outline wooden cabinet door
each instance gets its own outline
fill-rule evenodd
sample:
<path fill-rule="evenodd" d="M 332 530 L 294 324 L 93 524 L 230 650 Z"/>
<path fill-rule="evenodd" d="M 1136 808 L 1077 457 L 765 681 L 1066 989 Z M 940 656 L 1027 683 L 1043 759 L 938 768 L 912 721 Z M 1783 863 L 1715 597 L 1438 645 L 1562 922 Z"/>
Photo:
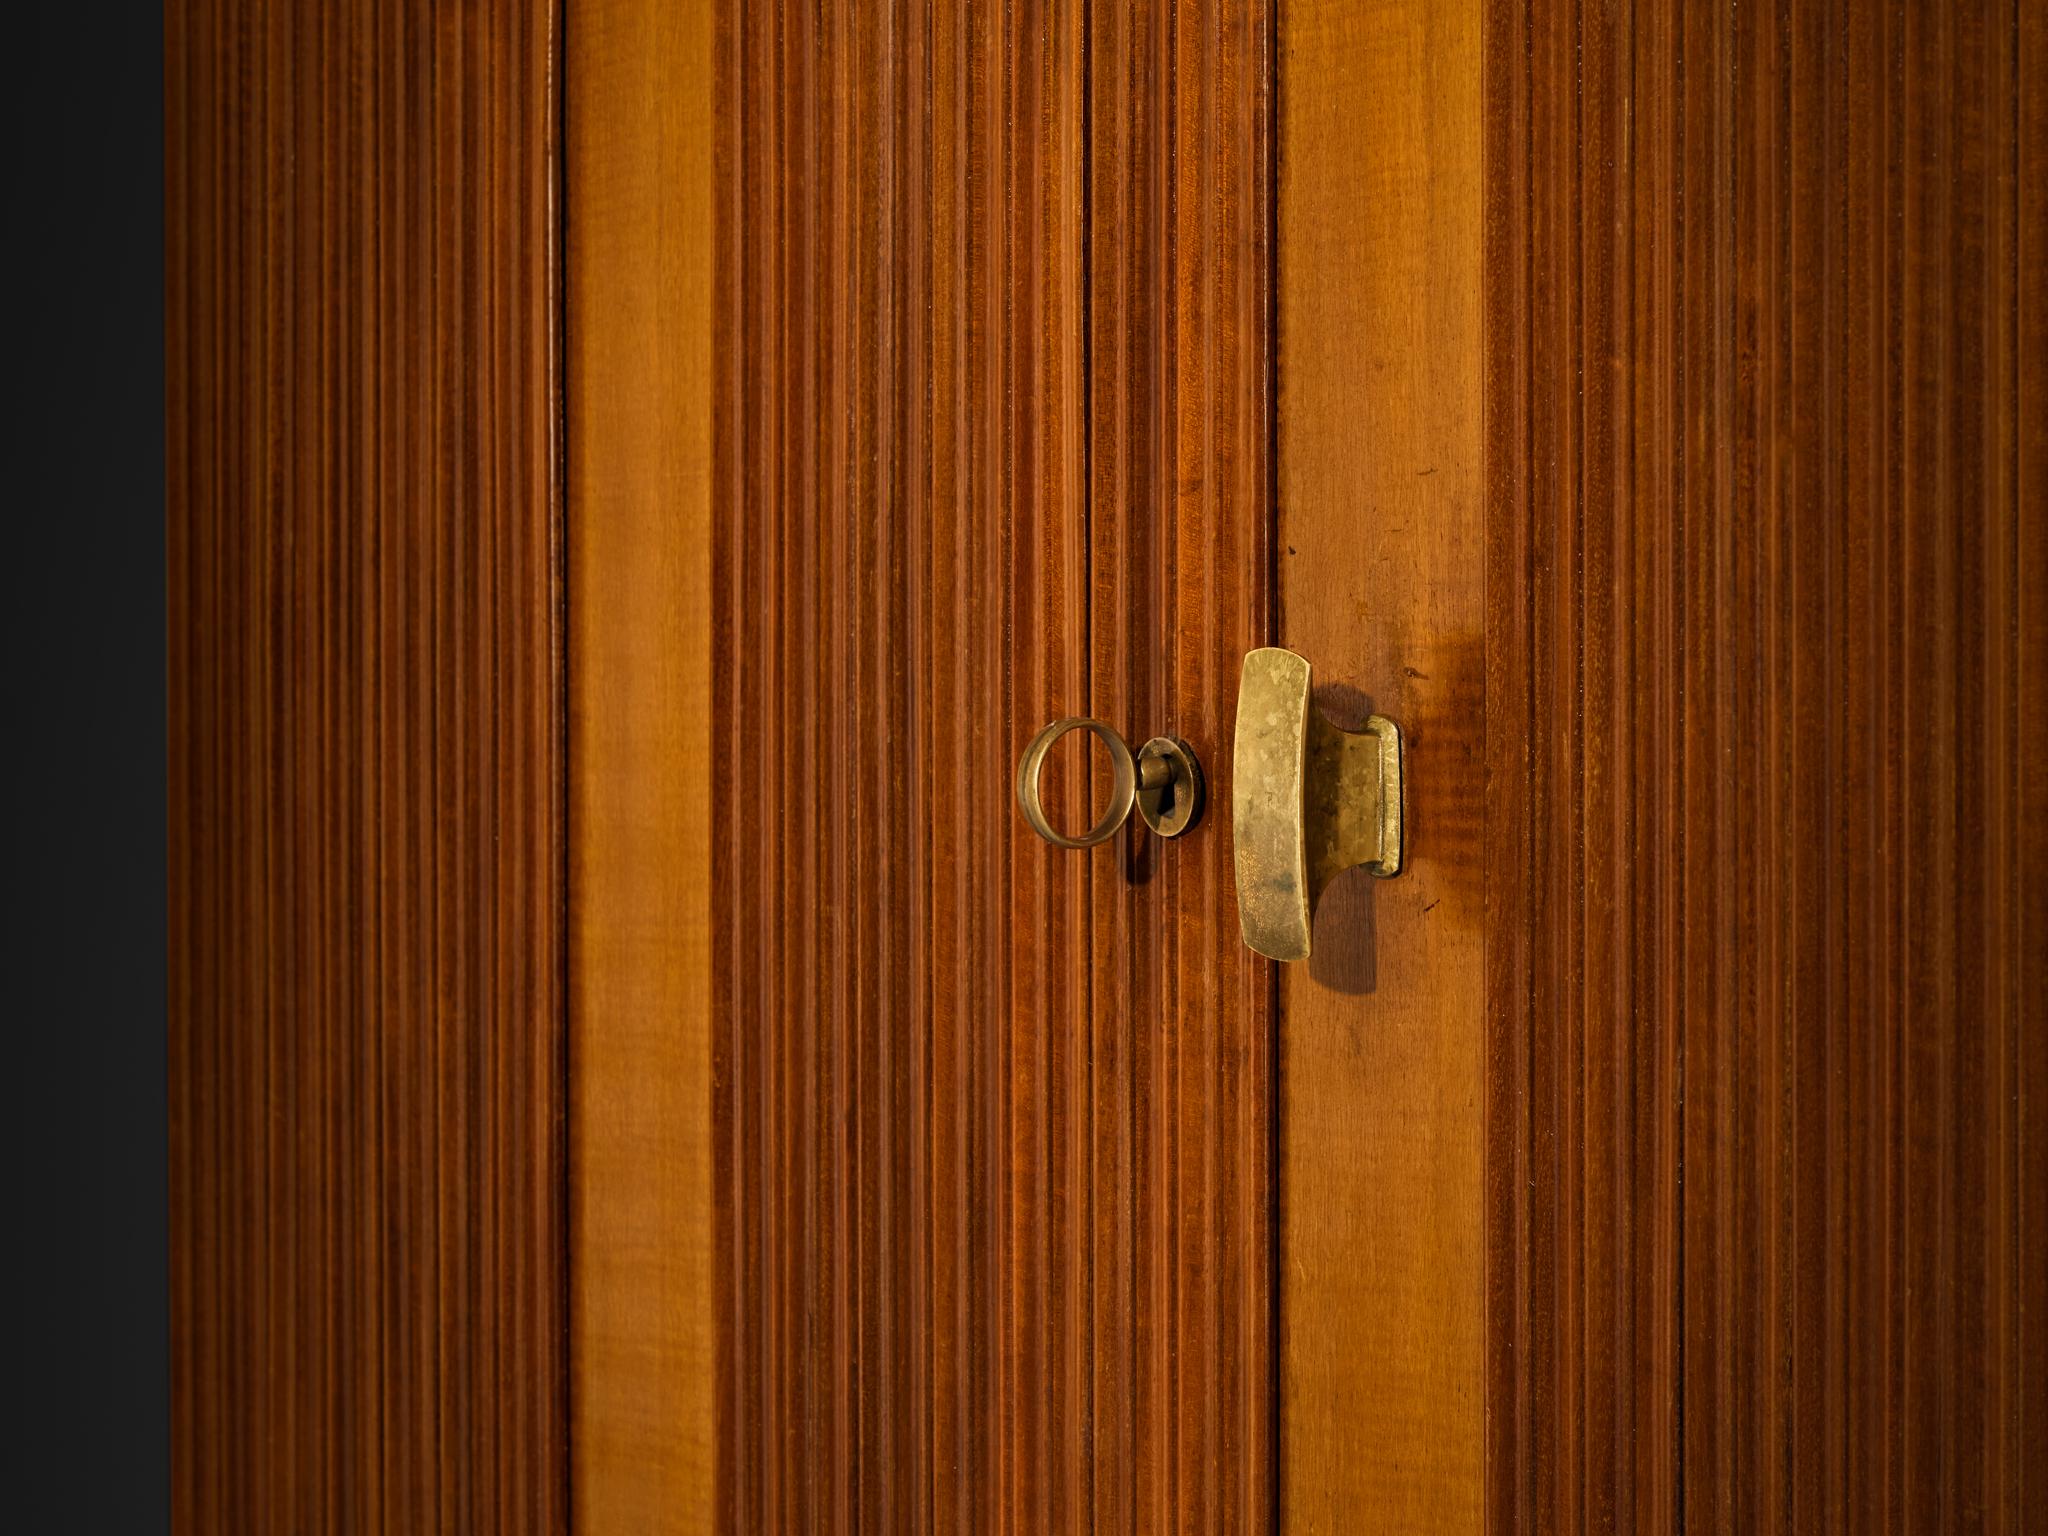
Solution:
<path fill-rule="evenodd" d="M 1264 1528 L 1274 1501 L 1273 971 L 1238 942 L 1225 811 L 1171 846 L 1131 828 L 1086 853 L 1055 850 L 1028 831 L 1009 794 L 1018 753 L 1046 720 L 1093 715 L 1135 743 L 1172 733 L 1224 765 L 1241 655 L 1272 637 L 1272 16 L 1262 5 L 731 8 L 712 27 L 617 3 L 570 12 L 568 176 L 571 503 L 572 840 L 586 880 L 572 906 L 572 1132 L 582 1227 L 576 1272 L 578 1502 L 595 1526 L 634 1528 L 685 1501 L 730 1529 Z M 1104 775 L 1076 751 L 1047 776 L 1054 815 L 1079 827 Z"/>
<path fill-rule="evenodd" d="M 591 919 L 584 955 L 629 941 L 694 957 L 673 998 L 696 1030 L 685 1115 L 647 1086 L 638 1038 L 586 1017 L 579 1121 L 591 1231 L 578 1339 L 593 1362 L 672 1344 L 694 1439 L 648 1423 L 633 1372 L 584 1371 L 585 1507 L 624 1509 L 677 1473 L 725 1526 L 1353 1530 L 2009 1525 L 2034 1494 L 2041 1411 L 2042 590 L 2039 265 L 2040 29 L 1977 16 L 1544 12 L 1387 0 L 729 13 L 665 66 L 618 4 L 571 18 L 570 181 L 571 364 L 590 347 L 587 441 L 622 411 L 677 439 L 674 476 L 590 463 L 592 505 L 637 483 L 637 513 L 577 525 L 596 698 L 662 669 L 651 638 L 694 625 L 690 689 L 614 721 L 620 757 L 578 791 L 626 869 L 660 910 L 662 837 L 690 829 L 703 925 Z M 1408 870 L 1330 888 L 1307 963 L 1274 968 L 1238 942 L 1229 817 L 1234 690 L 1244 651 L 1278 641 L 1312 660 L 1331 719 L 1391 714 L 1408 739 Z M 1031 838 L 1008 802 L 1012 762 L 1041 722 L 1067 714 L 1189 740 L 1209 769 L 1212 809 L 1193 835 L 1057 852 Z M 636 1108 L 701 1202 L 660 1264 L 643 1251 L 649 1167 L 617 1116 Z M 693 555 L 658 600 L 660 528 Z M 1078 827 L 1091 781 L 1075 757 L 1061 814 Z M 665 288 L 631 243 L 686 252 Z M 669 776 L 641 774 L 651 730 L 672 741 Z"/>
<path fill-rule="evenodd" d="M 167 11 L 174 1520 L 181 1530 L 2017 1531 L 2047 1501 L 2048 547 L 2045 22 L 2029 5 L 1541 6 L 1519 0 L 1050 0 L 431 8 L 195 0 Z M 1239 934 L 1232 760 L 1242 659 L 1273 644 L 1307 658 L 1331 721 L 1389 715 L 1405 737 L 1405 870 L 1331 885 L 1302 963 L 1258 958 Z M 1017 756 L 1048 720 L 1186 740 L 1208 774 L 1204 820 L 1171 842 L 1131 825 L 1083 851 L 1040 841 L 1012 803 Z M 1074 736 L 1050 764 L 1051 815 L 1083 826 L 1108 779 Z"/>
<path fill-rule="evenodd" d="M 645 6 L 591 6 L 570 20 L 570 460 L 627 419 L 618 472 L 572 476 L 572 632 L 615 719 L 583 740 L 588 835 L 617 838 L 588 889 L 583 955 L 644 945 L 671 1011 L 595 1004 L 579 1024 L 579 1508 L 623 1529 L 687 1490 L 725 1528 L 1434 1530 L 2014 1528 L 2042 1461 L 2041 27 L 1963 6 L 1904 16 L 1409 1 L 730 10 L 690 35 L 686 57 L 650 45 Z M 1406 737 L 1409 865 L 1389 881 L 1340 879 L 1319 910 L 1311 959 L 1274 967 L 1238 941 L 1230 827 L 1236 672 L 1245 650 L 1284 643 L 1311 660 L 1333 720 L 1382 711 Z M 1043 721 L 1095 715 L 1135 741 L 1184 737 L 1209 774 L 1205 824 L 1172 844 L 1132 831 L 1085 853 L 1030 837 L 1009 802 L 1017 752 Z M 1091 781 L 1077 751 L 1057 814 L 1076 828 Z M 709 894 L 698 918 L 645 922 L 677 887 Z M 578 525 L 574 488 L 636 509 Z"/>
<path fill-rule="evenodd" d="M 1409 732 L 1410 872 L 1326 897 L 1312 958 L 1280 982 L 1280 1525 L 1297 1530 L 2019 1530 L 2048 1498 L 2048 1155 L 2040 1115 L 2048 1057 L 2048 690 L 2047 414 L 2030 406 L 2048 375 L 2041 240 L 2048 231 L 2048 29 L 2029 7 L 1452 6 L 1340 0 L 1280 7 L 1277 392 L 1279 635 L 1333 681 L 1329 711 L 1383 710 Z"/>

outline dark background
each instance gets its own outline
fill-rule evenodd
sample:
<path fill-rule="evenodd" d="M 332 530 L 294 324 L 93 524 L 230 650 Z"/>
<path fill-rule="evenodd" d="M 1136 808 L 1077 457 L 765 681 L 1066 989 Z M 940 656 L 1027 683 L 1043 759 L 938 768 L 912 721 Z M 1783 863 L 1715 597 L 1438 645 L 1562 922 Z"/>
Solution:
<path fill-rule="evenodd" d="M 7 527 L 23 538 L 14 555 L 11 678 L 27 708 L 12 710 L 11 758 L 27 769 L 9 872 L 12 971 L 27 982 L 9 989 L 14 1187 L 23 1193 L 29 1221 L 9 1232 L 8 1261 L 27 1371 L 8 1371 L 13 1421 L 26 1426 L 5 1523 L 19 1531 L 156 1531 L 168 1526 L 168 1436 L 165 1007 L 165 679 L 161 9 L 134 5 L 32 6 L 11 17 L 9 240 L 22 280 L 16 286 Z"/>

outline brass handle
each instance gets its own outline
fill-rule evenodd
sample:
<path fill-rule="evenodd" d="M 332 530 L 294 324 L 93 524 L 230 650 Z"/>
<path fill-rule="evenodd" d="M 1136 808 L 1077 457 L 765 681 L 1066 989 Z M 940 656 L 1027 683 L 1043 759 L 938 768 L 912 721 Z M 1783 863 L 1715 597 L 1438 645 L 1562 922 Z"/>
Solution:
<path fill-rule="evenodd" d="M 1020 757 L 1016 777 L 1016 800 L 1029 827 L 1050 844 L 1065 849 L 1082 849 L 1104 842 L 1121 827 L 1135 805 L 1148 828 L 1168 839 L 1183 834 L 1199 820 L 1204 800 L 1203 778 L 1195 751 L 1177 738 L 1156 737 L 1146 742 L 1134 758 L 1120 734 L 1102 721 L 1084 717 L 1067 717 L 1050 722 L 1033 737 Z M 1112 763 L 1111 799 L 1101 818 L 1085 833 L 1075 838 L 1053 829 L 1042 808 L 1039 783 L 1046 755 L 1058 738 L 1075 729 L 1088 729 L 1108 748 Z"/>
<path fill-rule="evenodd" d="M 1344 870 L 1361 863 L 1376 877 L 1398 875 L 1402 862 L 1401 735 L 1395 723 L 1375 714 L 1360 733 L 1331 725 L 1311 703 L 1309 662 L 1284 648 L 1262 648 L 1247 653 L 1241 675 L 1233 763 L 1233 804 L 1236 874 L 1242 932 L 1247 945 L 1260 954 L 1283 962 L 1309 958 L 1313 909 L 1329 882 Z"/>

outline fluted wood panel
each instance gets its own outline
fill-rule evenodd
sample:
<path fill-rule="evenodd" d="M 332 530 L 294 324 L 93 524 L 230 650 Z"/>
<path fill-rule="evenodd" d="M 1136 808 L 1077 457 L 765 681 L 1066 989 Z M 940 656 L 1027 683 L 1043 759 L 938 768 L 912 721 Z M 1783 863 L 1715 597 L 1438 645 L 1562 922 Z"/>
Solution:
<path fill-rule="evenodd" d="M 1178 844 L 1134 834 L 1098 863 L 1092 913 L 1095 1441 L 1111 1476 L 1098 1479 L 1094 1513 L 1099 1528 L 1266 1530 L 1273 1500 L 1273 968 L 1240 941 L 1230 840 L 1230 759 L 1240 659 L 1272 638 L 1272 13 L 1261 0 L 1152 1 L 1089 7 L 1089 712 L 1120 724 L 1133 741 L 1168 733 L 1193 744 L 1209 776 L 1208 825 Z"/>
<path fill-rule="evenodd" d="M 1228 740 L 1235 660 L 1266 623 L 1266 19 L 1245 5 L 1137 10 L 1054 4 L 828 7 L 796 14 L 729 5 L 721 22 L 715 424 L 716 1123 L 721 1518 L 734 1528 L 1050 1530 L 1213 1518 L 1255 1525 L 1270 1491 L 1269 1016 L 1265 978 L 1237 954 L 1223 817 L 1168 851 L 1130 835 L 1082 856 L 1032 838 L 1009 802 L 1015 755 L 1047 718 L 1096 712 L 1132 738 L 1177 729 L 1215 766 Z"/>
<path fill-rule="evenodd" d="M 2044 164 L 2048 29 L 2038 6 L 1493 6 L 1487 19 L 1489 1200 L 1489 1527 L 1495 1529 L 2018 1530 L 2040 1518 L 2048 1427 L 2048 1147 L 2041 1125 L 2048 1080 L 2048 590 Z"/>
<path fill-rule="evenodd" d="M 1022 17 L 971 5 L 933 12 L 835 5 L 802 14 L 729 6 L 721 42 L 714 575 L 718 737 L 716 1140 L 722 1307 L 721 1516 L 729 1529 L 990 1528 L 1030 1456 L 1041 1496 L 1066 1495 L 1087 1420 L 1073 1389 L 1085 1360 L 1075 1242 L 1086 1197 L 1066 1128 L 1085 1069 L 1085 980 L 1073 958 L 1088 921 L 1085 861 L 1018 863 L 1005 787 L 1010 746 L 1037 700 L 1079 702 L 1083 582 L 1079 41 L 1073 8 Z M 1049 1097 L 1033 1099 L 1012 1064 L 1057 1050 Z"/>
<path fill-rule="evenodd" d="M 172 1510 L 178 1531 L 558 1530 L 564 1525 L 562 835 L 554 19 L 548 3 L 476 7 L 189 0 L 166 10 L 168 409 Z"/>

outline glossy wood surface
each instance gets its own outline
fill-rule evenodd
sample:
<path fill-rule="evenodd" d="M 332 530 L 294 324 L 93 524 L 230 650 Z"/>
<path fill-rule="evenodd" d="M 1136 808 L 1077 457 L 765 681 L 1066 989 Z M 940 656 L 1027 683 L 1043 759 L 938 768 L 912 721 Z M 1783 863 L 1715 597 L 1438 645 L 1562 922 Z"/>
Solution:
<path fill-rule="evenodd" d="M 167 474 L 172 1526 L 182 1532 L 563 1529 L 567 1498 L 563 1138 L 563 864 L 554 21 L 548 4 L 474 9 L 188 0 L 166 9 Z"/>
<path fill-rule="evenodd" d="M 1057 4 L 725 13 L 719 44 L 715 569 L 717 1257 L 720 1300 L 719 1519 L 734 1528 L 1036 1530 L 1262 1524 L 1271 1498 L 1268 979 L 1236 946 L 1224 817 L 1166 850 L 1132 832 L 1086 855 L 1055 851 L 1031 836 L 1009 801 L 1015 756 L 1048 718 L 1096 712 L 1133 740 L 1175 730 L 1220 764 L 1238 657 L 1267 621 L 1268 20 L 1251 6 L 1097 7 Z M 1078 819 L 1077 762 L 1065 762 L 1054 814 Z"/>
<path fill-rule="evenodd" d="M 2012 1532 L 2038 1525 L 2048 1461 L 2048 1147 L 2042 1131 L 2048 1036 L 2048 543 L 2044 529 L 2048 32 L 2039 6 L 1950 4 L 1885 9 L 1795 3 L 1749 8 L 1491 6 L 1486 20 L 1488 1288 L 1488 1528 Z"/>
<path fill-rule="evenodd" d="M 1321 0 L 1283 6 L 1278 274 L 1280 642 L 1310 660 L 1318 708 L 1352 730 L 1378 711 L 1404 731 L 1407 865 L 1391 882 L 1354 870 L 1334 881 L 1317 910 L 1310 960 L 1281 967 L 1280 1199 L 1282 1530 L 1476 1532 L 1482 1527 L 1482 1183 L 1485 891 L 1482 861 L 1484 533 L 1481 342 L 1479 6 L 1430 0 Z"/>
<path fill-rule="evenodd" d="M 570 1152 L 573 1529 L 581 1536 L 709 1529 L 712 1510 L 718 1344 L 712 1286 L 711 1145 L 711 468 L 713 19 L 710 8 L 636 0 L 579 0 L 565 15 L 568 636 Z"/>

